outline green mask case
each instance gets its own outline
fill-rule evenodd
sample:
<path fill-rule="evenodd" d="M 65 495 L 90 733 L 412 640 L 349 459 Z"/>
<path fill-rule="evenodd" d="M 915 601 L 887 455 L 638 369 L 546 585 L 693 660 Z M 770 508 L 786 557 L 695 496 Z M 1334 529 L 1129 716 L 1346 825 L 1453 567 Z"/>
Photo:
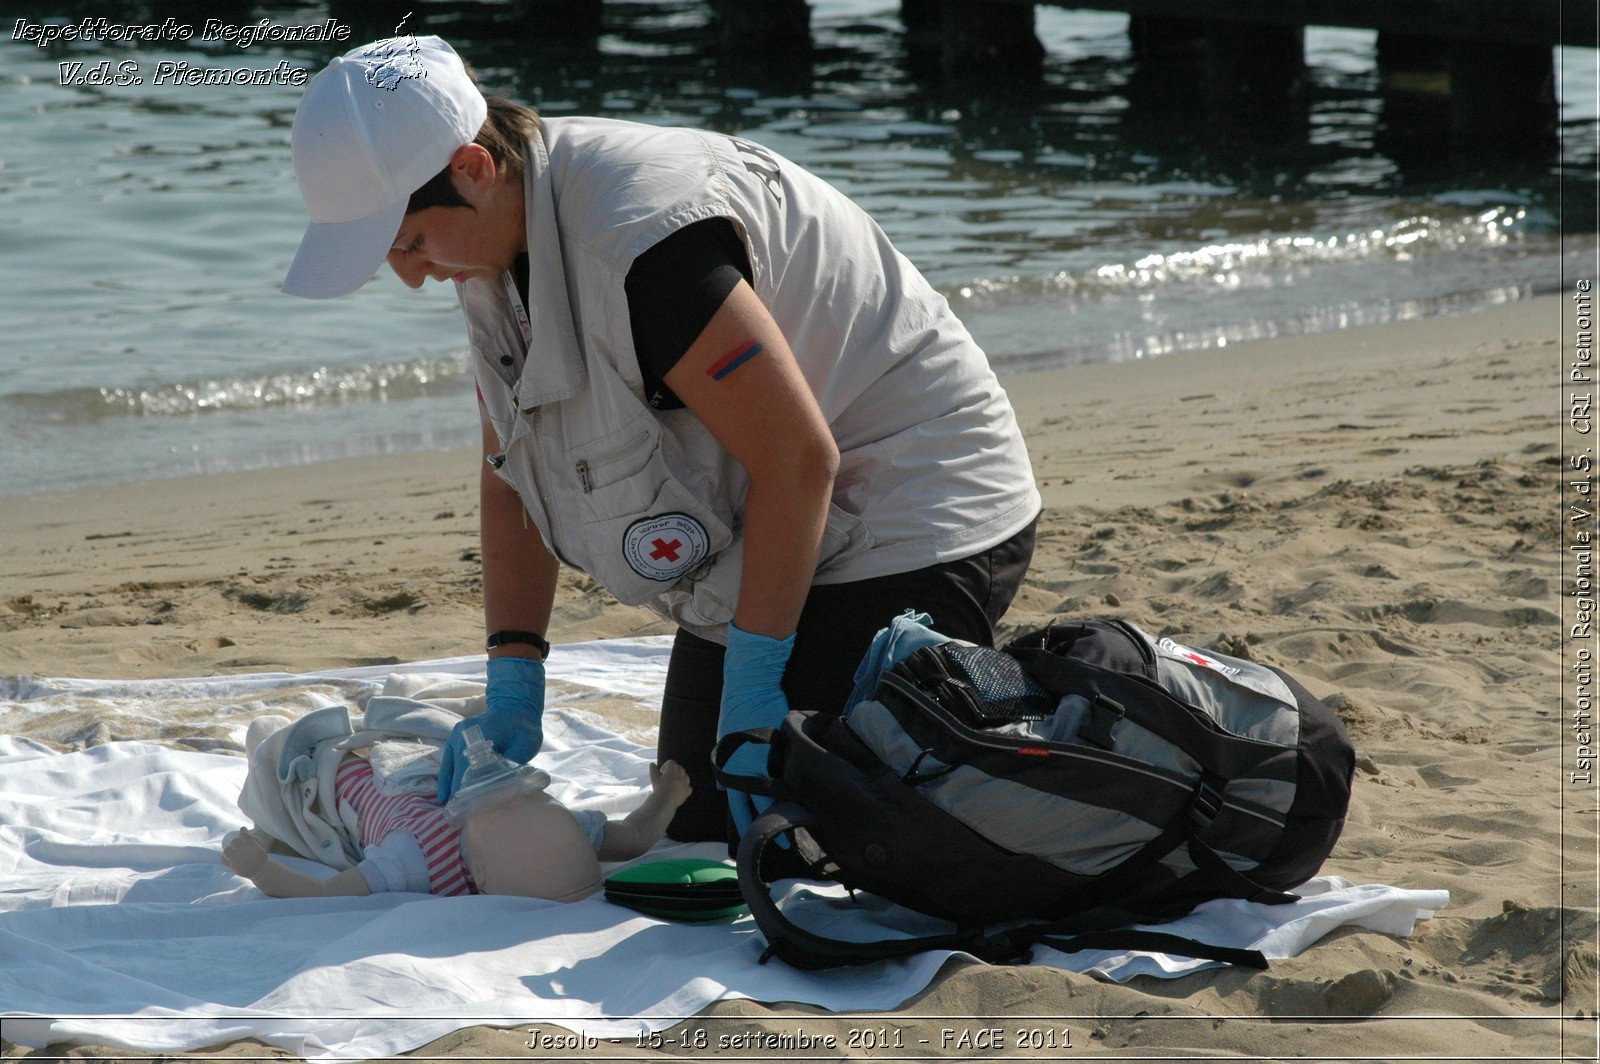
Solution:
<path fill-rule="evenodd" d="M 604 881 L 605 900 L 660 918 L 693 922 L 730 920 L 742 914 L 746 908 L 738 885 L 736 869 L 731 865 L 703 858 L 679 858 L 653 861 L 622 869 Z"/>

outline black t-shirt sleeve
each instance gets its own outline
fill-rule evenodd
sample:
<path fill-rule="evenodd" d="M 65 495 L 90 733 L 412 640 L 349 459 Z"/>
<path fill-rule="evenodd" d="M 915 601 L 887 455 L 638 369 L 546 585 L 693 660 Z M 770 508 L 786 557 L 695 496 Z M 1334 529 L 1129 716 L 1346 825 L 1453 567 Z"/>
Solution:
<path fill-rule="evenodd" d="M 664 383 L 665 375 L 679 362 L 741 279 L 752 280 L 748 256 L 731 220 L 715 217 L 678 229 L 636 258 L 625 281 L 631 329 L 648 404 L 657 409 L 680 409 L 684 404 Z"/>

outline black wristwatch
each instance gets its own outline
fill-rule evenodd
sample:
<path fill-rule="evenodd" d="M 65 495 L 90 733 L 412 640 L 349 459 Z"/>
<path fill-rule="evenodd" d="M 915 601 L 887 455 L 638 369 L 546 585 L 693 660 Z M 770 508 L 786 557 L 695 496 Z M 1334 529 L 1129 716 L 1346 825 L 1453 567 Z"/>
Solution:
<path fill-rule="evenodd" d="M 550 643 L 541 635 L 536 633 L 524 631 L 502 630 L 489 635 L 486 642 L 486 650 L 510 644 L 524 644 L 533 646 L 539 649 L 543 657 L 549 657 Z"/>

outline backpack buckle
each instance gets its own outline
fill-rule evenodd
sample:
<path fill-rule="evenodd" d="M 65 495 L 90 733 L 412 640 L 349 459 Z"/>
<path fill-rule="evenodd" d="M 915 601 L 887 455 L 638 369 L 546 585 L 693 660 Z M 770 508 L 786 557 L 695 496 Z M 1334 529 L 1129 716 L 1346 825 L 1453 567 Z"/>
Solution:
<path fill-rule="evenodd" d="M 1210 826 L 1220 813 L 1224 802 L 1223 789 L 1226 785 L 1226 781 L 1208 773 L 1200 781 L 1195 791 L 1188 813 L 1189 820 L 1196 828 L 1202 830 Z"/>
<path fill-rule="evenodd" d="M 1088 743 L 1109 751 L 1114 749 L 1114 727 L 1126 717 L 1125 707 L 1117 701 L 1097 692 L 1092 697 L 1088 716 L 1078 731 L 1078 737 Z"/>

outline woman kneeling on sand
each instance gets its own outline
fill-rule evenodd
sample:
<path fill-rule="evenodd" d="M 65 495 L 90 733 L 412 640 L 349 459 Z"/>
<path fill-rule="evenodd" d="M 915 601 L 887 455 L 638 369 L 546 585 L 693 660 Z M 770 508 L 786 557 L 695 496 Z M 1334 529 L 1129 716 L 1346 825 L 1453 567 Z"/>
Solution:
<path fill-rule="evenodd" d="M 452 282 L 465 314 L 482 419 L 481 525 L 490 708 L 473 721 L 505 755 L 525 763 L 539 749 L 548 627 L 560 563 L 588 572 L 624 603 L 646 605 L 678 626 L 663 701 L 658 754 L 686 766 L 694 789 L 667 829 L 676 840 L 722 840 L 742 830 L 757 809 L 751 797 L 715 786 L 708 757 L 719 735 L 779 723 L 790 705 L 841 707 L 871 636 L 907 607 L 930 612 L 941 633 L 986 645 L 1028 568 L 1040 501 L 1017 422 L 984 354 L 942 299 L 863 211 L 838 191 L 763 145 L 722 134 L 589 118 L 543 118 L 506 99 L 487 100 L 457 54 L 438 37 L 403 37 L 355 48 L 312 79 L 295 117 L 292 139 L 296 177 L 312 218 L 283 290 L 322 299 L 357 290 L 385 259 L 405 283 Z M 437 797 L 448 799 L 463 767 L 459 729 L 448 749 Z M 729 771 L 761 772 L 756 746 L 744 746 Z"/>

